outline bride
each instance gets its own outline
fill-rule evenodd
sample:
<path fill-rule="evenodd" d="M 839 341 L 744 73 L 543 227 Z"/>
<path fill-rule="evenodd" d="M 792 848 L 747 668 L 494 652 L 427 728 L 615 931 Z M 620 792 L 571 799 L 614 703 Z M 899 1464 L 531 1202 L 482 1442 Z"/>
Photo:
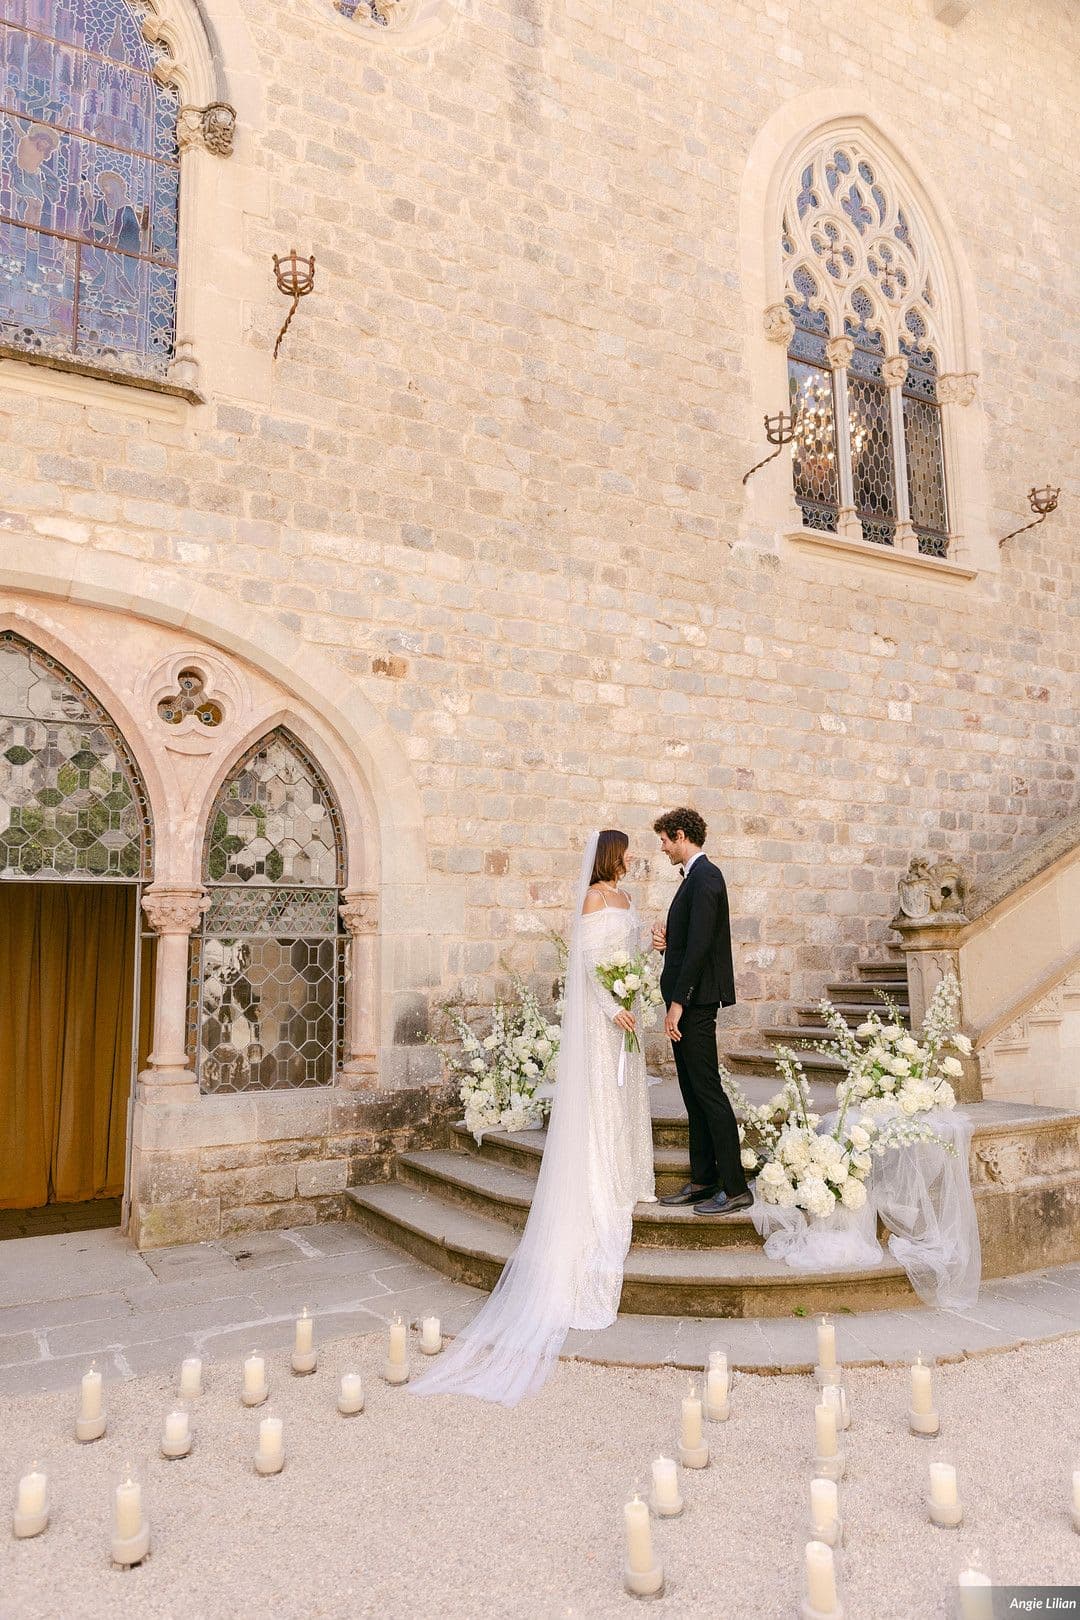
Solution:
<path fill-rule="evenodd" d="M 595 969 L 620 949 L 634 953 L 648 944 L 636 910 L 619 885 L 627 870 L 628 837 L 618 829 L 591 833 L 583 857 L 568 958 L 556 1085 L 538 1181 L 524 1232 L 488 1301 L 438 1361 L 410 1386 L 418 1394 L 463 1393 L 512 1406 L 543 1384 L 571 1328 L 600 1329 L 616 1320 L 635 1202 L 655 1201 L 651 1122 L 643 1052 L 624 1053 L 624 1032 L 636 1029 L 637 1017 L 619 1006 L 599 982 Z"/>

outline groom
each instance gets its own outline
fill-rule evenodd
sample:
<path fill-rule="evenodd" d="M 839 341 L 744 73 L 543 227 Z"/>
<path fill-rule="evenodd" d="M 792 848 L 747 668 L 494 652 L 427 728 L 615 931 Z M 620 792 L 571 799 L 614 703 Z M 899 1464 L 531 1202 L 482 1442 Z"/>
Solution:
<path fill-rule="evenodd" d="M 691 1180 L 677 1193 L 661 1198 L 662 1205 L 693 1205 L 696 1215 L 725 1215 L 750 1208 L 753 1201 L 742 1169 L 737 1121 L 719 1076 L 716 1040 L 717 1007 L 735 1004 L 727 892 L 722 872 L 703 853 L 707 825 L 694 809 L 680 808 L 663 814 L 654 824 L 664 855 L 683 872 L 683 881 L 672 902 L 666 923 L 653 929 L 653 946 L 666 954 L 660 984 L 667 1011 L 665 1030 L 672 1042 L 679 1083 L 688 1116 Z"/>

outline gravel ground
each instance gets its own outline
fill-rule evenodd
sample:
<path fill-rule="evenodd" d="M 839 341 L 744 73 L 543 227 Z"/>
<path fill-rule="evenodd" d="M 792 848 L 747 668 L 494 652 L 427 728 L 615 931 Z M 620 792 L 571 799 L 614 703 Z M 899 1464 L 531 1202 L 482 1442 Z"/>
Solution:
<path fill-rule="evenodd" d="M 419 1399 L 381 1382 L 382 1336 L 325 1344 L 316 1376 L 293 1378 L 281 1353 L 268 1358 L 272 1391 L 267 1406 L 250 1412 L 239 1404 L 239 1361 L 208 1368 L 206 1394 L 192 1406 L 195 1446 L 188 1459 L 168 1463 L 157 1454 L 157 1439 L 175 1390 L 173 1376 L 148 1376 L 108 1386 L 109 1432 L 101 1442 L 80 1447 L 70 1435 L 76 1400 L 69 1393 L 0 1400 L 0 1475 L 8 1486 L 36 1456 L 50 1473 L 53 1513 L 46 1535 L 20 1543 L 0 1535 L 0 1615 L 5 1620 L 315 1620 L 436 1616 L 440 1620 L 599 1620 L 642 1613 L 621 1590 L 622 1503 L 658 1452 L 672 1453 L 685 1374 L 562 1363 L 542 1393 L 513 1412 L 458 1398 Z M 1080 1338 L 938 1368 L 934 1381 L 943 1427 L 940 1443 L 910 1437 L 906 1425 L 908 1379 L 902 1369 L 855 1371 L 849 1377 L 852 1418 L 841 1504 L 848 1536 L 837 1567 L 848 1620 L 920 1620 L 953 1615 L 955 1576 L 975 1551 L 996 1582 L 1065 1585 L 1080 1573 L 1080 1542 L 1069 1520 L 1070 1475 L 1080 1464 Z M 730 1422 L 708 1427 L 714 1466 L 682 1475 L 688 1512 L 653 1528 L 668 1582 L 657 1615 L 742 1620 L 794 1617 L 801 1594 L 813 1437 L 812 1380 L 737 1374 Z M 108 1555 L 112 1487 L 129 1461 L 140 1470 L 153 1533 L 152 1556 L 136 1571 L 112 1570 Z M 923 1509 L 929 1461 L 938 1454 L 956 1462 L 967 1521 L 959 1532 L 933 1528 Z M 282 1475 L 263 1479 L 250 1467 L 259 1417 L 283 1416 L 288 1459 Z M 339 1374 L 353 1366 L 365 1375 L 366 1413 L 346 1421 L 334 1409 Z"/>

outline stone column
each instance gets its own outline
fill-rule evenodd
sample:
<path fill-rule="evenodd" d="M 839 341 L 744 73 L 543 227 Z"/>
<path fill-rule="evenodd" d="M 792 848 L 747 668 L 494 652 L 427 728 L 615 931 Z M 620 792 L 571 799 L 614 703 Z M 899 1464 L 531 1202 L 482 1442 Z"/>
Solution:
<path fill-rule="evenodd" d="M 835 435 L 838 483 L 838 510 L 837 532 L 842 538 L 862 539 L 862 527 L 854 506 L 853 474 L 847 370 L 854 352 L 854 341 L 845 334 L 828 339 L 826 346 L 826 357 L 832 372 L 835 419 Z"/>
<path fill-rule="evenodd" d="M 338 1083 L 349 1089 L 365 1089 L 376 1085 L 378 1069 L 378 1006 L 377 993 L 378 951 L 378 896 L 371 892 L 344 890 L 339 911 L 349 937 L 346 997 L 346 1055 Z"/>
<path fill-rule="evenodd" d="M 895 548 L 907 552 L 918 553 L 918 539 L 911 521 L 906 444 L 903 407 L 903 386 L 909 369 L 906 356 L 897 355 L 884 360 L 882 367 L 882 376 L 889 389 L 889 399 L 894 468 L 896 513 Z"/>
<path fill-rule="evenodd" d="M 961 452 L 962 426 L 960 413 L 972 404 L 976 396 L 978 373 L 945 373 L 937 378 L 937 399 L 941 415 L 941 433 L 949 493 L 948 507 L 950 530 L 949 560 L 965 563 L 969 562 L 969 551 L 963 533 L 956 529 L 957 518 L 964 508 Z"/>
<path fill-rule="evenodd" d="M 139 1094 L 148 1101 L 184 1101 L 198 1095 L 197 1077 L 189 1064 L 186 1045 L 189 943 L 192 932 L 210 901 L 203 889 L 150 889 L 142 896 L 142 905 L 151 927 L 158 936 L 152 1050 L 139 1079 Z"/>

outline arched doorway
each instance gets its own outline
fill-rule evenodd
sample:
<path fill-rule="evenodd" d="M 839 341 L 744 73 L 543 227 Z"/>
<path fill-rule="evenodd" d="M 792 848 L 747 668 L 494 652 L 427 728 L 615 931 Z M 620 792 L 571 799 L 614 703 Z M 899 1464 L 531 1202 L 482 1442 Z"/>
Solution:
<path fill-rule="evenodd" d="M 147 798 L 136 764 L 117 726 L 82 683 L 48 654 L 10 630 L 0 633 L 0 1004 L 6 1009 L 0 1024 L 0 1234 L 11 1235 L 122 1221 L 133 1071 L 146 1037 L 140 1040 L 140 981 L 152 970 L 151 943 L 141 937 L 140 886 L 152 876 L 153 834 Z"/>

